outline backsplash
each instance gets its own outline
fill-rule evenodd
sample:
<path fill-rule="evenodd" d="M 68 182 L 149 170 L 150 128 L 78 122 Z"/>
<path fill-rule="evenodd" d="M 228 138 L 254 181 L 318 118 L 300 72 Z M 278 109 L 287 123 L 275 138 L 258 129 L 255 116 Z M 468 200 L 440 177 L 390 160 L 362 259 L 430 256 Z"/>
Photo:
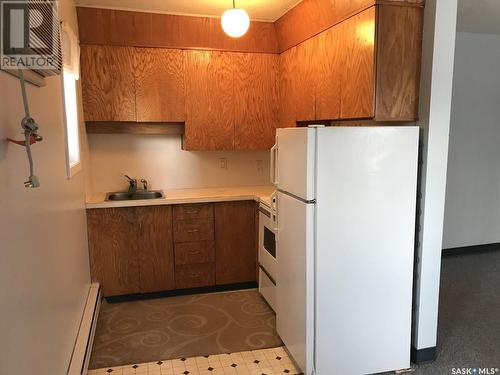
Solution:
<path fill-rule="evenodd" d="M 121 135 L 89 134 L 88 138 L 90 155 L 90 193 L 125 190 L 128 185 L 123 175 L 127 174 L 134 178 L 144 178 L 149 181 L 150 189 L 169 189 L 232 186 L 255 185 L 264 185 L 269 184 L 269 151 L 215 151 L 193 152 L 181 150 L 181 136 Z"/>

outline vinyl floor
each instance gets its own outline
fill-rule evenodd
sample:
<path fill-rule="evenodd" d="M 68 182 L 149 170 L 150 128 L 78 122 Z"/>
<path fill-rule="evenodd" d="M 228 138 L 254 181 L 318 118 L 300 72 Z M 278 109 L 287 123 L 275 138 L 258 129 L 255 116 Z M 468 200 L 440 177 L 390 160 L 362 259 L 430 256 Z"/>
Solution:
<path fill-rule="evenodd" d="M 256 289 L 242 291 L 204 294 L 109 304 L 103 301 L 99 316 L 89 368 L 96 369 L 182 358 L 247 351 L 278 347 L 284 345 L 275 330 L 275 315 L 260 295 Z"/>

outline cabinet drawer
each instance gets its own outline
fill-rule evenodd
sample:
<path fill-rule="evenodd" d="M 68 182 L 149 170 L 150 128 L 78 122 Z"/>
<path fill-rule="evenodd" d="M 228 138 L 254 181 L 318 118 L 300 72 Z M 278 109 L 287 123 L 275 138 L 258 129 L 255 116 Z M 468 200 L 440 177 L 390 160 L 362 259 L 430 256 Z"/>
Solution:
<path fill-rule="evenodd" d="M 175 264 L 178 265 L 195 264 L 215 262 L 215 245 L 214 241 L 199 241 L 197 242 L 189 242 L 179 243 L 175 245 Z"/>
<path fill-rule="evenodd" d="M 214 241 L 214 223 L 213 219 L 201 219 L 199 220 L 182 220 L 174 222 L 174 241 L 177 243 L 184 242 L 207 241 Z"/>
<path fill-rule="evenodd" d="M 202 219 L 213 218 L 213 204 L 202 204 L 191 204 L 175 205 L 173 208 L 173 216 L 174 220 Z"/>
<path fill-rule="evenodd" d="M 215 285 L 215 263 L 206 263 L 204 264 L 183 265 L 175 267 L 175 275 L 176 289 L 192 288 L 196 287 L 211 286 Z"/>

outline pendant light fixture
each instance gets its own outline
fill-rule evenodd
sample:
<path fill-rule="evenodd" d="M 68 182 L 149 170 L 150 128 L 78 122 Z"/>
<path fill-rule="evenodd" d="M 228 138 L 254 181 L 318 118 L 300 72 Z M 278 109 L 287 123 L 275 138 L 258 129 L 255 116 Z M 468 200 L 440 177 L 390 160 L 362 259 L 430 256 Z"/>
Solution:
<path fill-rule="evenodd" d="M 223 29 L 225 33 L 234 38 L 238 38 L 245 34 L 248 30 L 250 24 L 250 20 L 248 14 L 244 9 L 236 8 L 235 5 L 235 0 L 233 0 L 233 8 L 225 11 L 222 16 L 221 20 L 221 24 Z"/>

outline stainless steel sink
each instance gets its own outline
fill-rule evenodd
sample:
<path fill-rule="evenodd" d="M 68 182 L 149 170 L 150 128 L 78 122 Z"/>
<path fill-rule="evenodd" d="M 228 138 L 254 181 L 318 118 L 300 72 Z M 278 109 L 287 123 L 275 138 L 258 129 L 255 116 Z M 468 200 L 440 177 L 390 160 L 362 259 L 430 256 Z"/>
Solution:
<path fill-rule="evenodd" d="M 108 201 L 119 201 L 138 200 L 142 200 L 157 199 L 164 198 L 164 193 L 161 191 L 143 191 L 139 190 L 134 193 L 124 192 L 115 192 L 107 193 L 105 200 Z"/>

